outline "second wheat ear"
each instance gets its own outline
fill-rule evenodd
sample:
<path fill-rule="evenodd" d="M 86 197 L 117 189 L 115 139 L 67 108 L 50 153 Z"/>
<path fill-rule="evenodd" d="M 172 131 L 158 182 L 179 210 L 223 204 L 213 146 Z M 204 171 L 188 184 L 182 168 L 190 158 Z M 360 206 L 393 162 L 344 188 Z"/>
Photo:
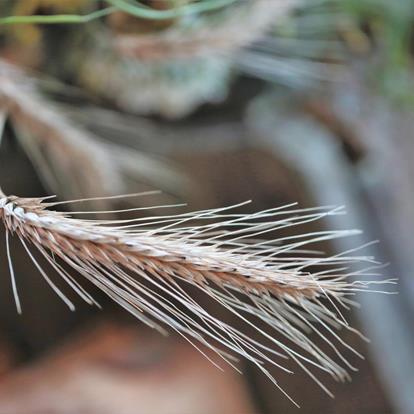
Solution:
<path fill-rule="evenodd" d="M 312 244 L 355 234 L 359 231 L 324 231 L 280 237 L 276 231 L 295 227 L 333 215 L 342 214 L 343 208 L 325 208 L 297 209 L 294 204 L 250 214 L 237 214 L 237 206 L 180 214 L 121 220 L 88 220 L 74 218 L 81 212 L 65 213 L 51 210 L 58 204 L 44 198 L 22 198 L 6 195 L 0 191 L 0 220 L 4 223 L 8 259 L 13 290 L 18 311 L 21 307 L 9 239 L 11 235 L 17 236 L 35 267 L 50 286 L 72 310 L 76 307 L 53 282 L 53 274 L 62 277 L 79 296 L 91 305 L 98 305 L 92 296 L 82 287 L 79 277 L 84 277 L 142 322 L 162 332 L 165 325 L 196 346 L 198 342 L 214 351 L 223 361 L 234 367 L 235 356 L 242 357 L 253 363 L 289 398 L 265 366 L 271 364 L 288 373 L 292 373 L 283 363 L 290 358 L 330 395 L 329 391 L 310 369 L 326 372 L 338 381 L 349 378 L 348 371 L 356 370 L 343 355 L 340 347 L 362 356 L 338 336 L 336 330 L 343 328 L 356 332 L 345 320 L 340 309 L 347 309 L 354 303 L 349 297 L 378 283 L 371 275 L 378 264 L 372 259 L 348 251 L 330 257 L 308 248 Z M 188 291 L 189 286 L 196 288 L 239 320 L 248 330 L 238 329 L 207 311 Z M 332 355 L 318 347 L 312 340 L 312 333 L 323 339 Z M 50 266 L 48 271 L 42 268 L 33 251 L 45 258 Z M 365 263 L 365 270 L 349 270 L 356 263 Z M 70 274 L 62 264 L 68 265 L 75 272 Z M 381 283 L 394 283 L 390 280 Z"/>

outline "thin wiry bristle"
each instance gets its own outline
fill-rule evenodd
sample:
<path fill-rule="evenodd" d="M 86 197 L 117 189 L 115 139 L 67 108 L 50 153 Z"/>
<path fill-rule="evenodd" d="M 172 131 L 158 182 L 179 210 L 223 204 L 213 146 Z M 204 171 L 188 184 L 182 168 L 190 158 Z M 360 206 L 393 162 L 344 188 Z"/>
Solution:
<path fill-rule="evenodd" d="M 291 372 L 283 363 L 285 358 L 293 360 L 331 395 L 310 369 L 317 368 L 338 380 L 348 379 L 347 370 L 356 370 L 345 358 L 334 342 L 360 356 L 336 334 L 335 329 L 345 328 L 355 332 L 348 324 L 340 310 L 354 304 L 348 297 L 378 281 L 353 279 L 369 276 L 378 265 L 371 257 L 356 256 L 354 252 L 345 252 L 329 257 L 310 249 L 308 245 L 358 233 L 354 231 L 322 231 L 278 237 L 273 234 L 279 230 L 295 227 L 332 215 L 343 214 L 343 208 L 314 208 L 299 210 L 294 204 L 250 214 L 228 213 L 229 207 L 189 213 L 123 220 L 89 220 L 72 218 L 75 213 L 63 213 L 50 210 L 56 204 L 46 199 L 26 199 L 0 194 L 0 217 L 6 229 L 6 240 L 11 233 L 17 236 L 41 275 L 70 308 L 74 309 L 73 303 L 60 291 L 37 261 L 29 246 L 38 250 L 56 272 L 89 304 L 97 304 L 76 279 L 62 267 L 63 262 L 91 282 L 137 318 L 164 333 L 163 325 L 167 325 L 193 344 L 197 341 L 210 348 L 233 367 L 234 356 L 241 356 L 252 362 L 281 389 L 264 364 L 271 364 L 287 372 Z M 254 337 L 208 312 L 188 290 L 189 286 L 203 293 L 238 319 L 242 325 L 257 333 Z M 316 345 L 309 336 L 313 332 L 330 347 L 338 362 Z M 348 270 L 354 262 L 369 263 L 369 268 L 359 271 Z M 20 306 L 7 242 L 10 268 L 17 307 Z"/>

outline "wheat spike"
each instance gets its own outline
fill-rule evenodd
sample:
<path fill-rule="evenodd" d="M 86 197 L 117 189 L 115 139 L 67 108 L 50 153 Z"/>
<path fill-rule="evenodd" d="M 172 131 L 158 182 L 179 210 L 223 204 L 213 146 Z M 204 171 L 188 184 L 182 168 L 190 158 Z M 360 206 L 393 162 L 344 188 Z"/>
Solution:
<path fill-rule="evenodd" d="M 197 341 L 213 350 L 225 361 L 234 367 L 234 356 L 242 357 L 252 362 L 283 391 L 267 369 L 265 363 L 274 365 L 287 372 L 292 372 L 283 365 L 284 359 L 292 359 L 330 395 L 329 391 L 309 368 L 318 368 L 340 381 L 348 378 L 348 370 L 356 370 L 342 355 L 335 342 L 360 355 L 339 337 L 335 330 L 341 328 L 352 330 L 338 309 L 354 303 L 347 297 L 358 291 L 370 289 L 370 280 L 350 280 L 351 276 L 369 276 L 376 265 L 372 258 L 355 256 L 351 251 L 329 257 L 305 249 L 310 244 L 350 235 L 357 231 L 322 231 L 259 241 L 260 236 L 288 227 L 298 226 L 330 215 L 343 214 L 343 208 L 318 208 L 299 210 L 293 205 L 271 209 L 252 214 L 237 214 L 226 208 L 189 213 L 123 220 L 91 220 L 74 218 L 77 213 L 66 213 L 50 210 L 58 204 L 47 199 L 7 196 L 0 192 L 0 218 L 5 228 L 11 276 L 17 307 L 20 308 L 8 239 L 10 234 L 17 235 L 34 264 L 50 286 L 72 310 L 75 306 L 56 286 L 30 250 L 35 249 L 47 260 L 52 270 L 60 276 L 89 304 L 97 304 L 76 278 L 62 267 L 63 262 L 88 280 L 141 321 L 162 332 L 165 324 L 196 346 Z M 195 287 L 255 331 L 261 339 L 256 339 L 206 311 L 186 289 L 187 285 Z M 313 331 L 329 346 L 339 362 L 315 345 L 309 336 Z M 371 263 L 368 269 L 345 273 L 351 264 L 359 261 Z M 266 325 L 270 330 L 259 328 L 257 320 Z M 276 331 L 280 340 L 272 335 L 271 330 Z"/>

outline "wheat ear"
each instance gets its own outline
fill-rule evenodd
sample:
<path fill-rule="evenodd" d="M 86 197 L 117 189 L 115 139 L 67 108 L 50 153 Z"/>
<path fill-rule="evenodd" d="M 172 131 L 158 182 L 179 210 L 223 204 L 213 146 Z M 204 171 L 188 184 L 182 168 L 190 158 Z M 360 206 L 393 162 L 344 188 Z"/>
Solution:
<path fill-rule="evenodd" d="M 323 231 L 260 241 L 258 237 L 284 228 L 296 226 L 343 212 L 341 208 L 297 210 L 294 205 L 271 209 L 253 214 L 228 213 L 226 208 L 190 213 L 124 220 L 90 220 L 73 218 L 76 213 L 64 213 L 50 210 L 58 204 L 46 199 L 22 198 L 0 194 L 0 219 L 4 222 L 7 251 L 16 303 L 20 311 L 20 307 L 8 239 L 10 234 L 16 235 L 36 267 L 48 283 L 70 308 L 74 309 L 73 303 L 60 291 L 40 265 L 30 248 L 36 249 L 48 262 L 51 268 L 59 275 L 88 303 L 97 304 L 93 298 L 62 265 L 64 263 L 91 282 L 137 318 L 152 327 L 164 332 L 162 325 L 166 325 L 192 343 L 197 341 L 213 350 L 233 367 L 234 356 L 241 356 L 252 362 L 281 389 L 278 383 L 266 368 L 265 363 L 272 364 L 287 372 L 292 372 L 282 364 L 284 359 L 292 359 L 316 381 L 326 392 L 330 393 L 311 371 L 309 367 L 318 368 L 340 381 L 348 378 L 347 369 L 356 370 L 344 357 L 333 341 L 360 355 L 342 340 L 335 331 L 338 327 L 353 330 L 346 322 L 338 309 L 353 303 L 348 297 L 358 291 L 367 289 L 370 284 L 367 280 L 350 280 L 351 276 L 370 275 L 370 270 L 346 273 L 349 266 L 357 261 L 372 262 L 372 258 L 352 256 L 347 252 L 329 257 L 305 249 L 309 244 L 354 234 L 356 231 Z M 187 285 L 195 287 L 238 318 L 245 326 L 257 333 L 258 340 L 206 311 L 186 289 Z M 312 332 L 322 338 L 339 362 L 313 343 L 310 336 Z M 262 329 L 258 321 L 269 329 Z M 225 348 L 230 354 L 220 349 Z"/>

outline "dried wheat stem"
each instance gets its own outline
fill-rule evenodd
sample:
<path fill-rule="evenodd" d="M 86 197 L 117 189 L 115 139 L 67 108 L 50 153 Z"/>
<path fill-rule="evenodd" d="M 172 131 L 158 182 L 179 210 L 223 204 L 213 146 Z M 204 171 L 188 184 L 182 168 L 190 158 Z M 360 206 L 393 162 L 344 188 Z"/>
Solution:
<path fill-rule="evenodd" d="M 33 163 L 47 187 L 65 198 L 83 197 L 98 194 L 110 195 L 114 193 L 127 191 L 126 176 L 154 186 L 166 186 L 174 192 L 186 187 L 188 181 L 167 161 L 158 159 L 130 148 L 127 149 L 114 143 L 108 143 L 74 123 L 66 116 L 66 111 L 42 95 L 39 86 L 41 82 L 19 68 L 0 58 L 0 133 L 1 131 L 1 111 L 11 121 L 16 137 Z M 92 205 L 100 209 L 109 206 L 102 198 L 94 198 Z"/>
<path fill-rule="evenodd" d="M 217 347 L 224 346 L 234 354 L 244 357 L 253 362 L 279 387 L 263 363 L 270 363 L 290 373 L 278 360 L 285 358 L 293 359 L 324 389 L 329 392 L 310 370 L 309 365 L 319 369 L 342 381 L 348 376 L 346 369 L 313 343 L 309 335 L 312 331 L 319 335 L 346 368 L 354 370 L 333 341 L 358 354 L 338 337 L 334 329 L 343 327 L 351 330 L 338 308 L 347 308 L 350 303 L 348 296 L 369 287 L 370 281 L 353 281 L 348 278 L 353 275 L 364 276 L 364 271 L 346 273 L 349 266 L 356 261 L 373 262 L 372 258 L 352 256 L 349 251 L 329 258 L 305 249 L 309 244 L 349 235 L 356 231 L 323 231 L 258 241 L 261 236 L 284 228 L 297 226 L 329 215 L 342 214 L 342 209 L 319 209 L 297 210 L 293 205 L 248 215 L 238 214 L 225 214 L 225 209 L 220 209 L 143 219 L 103 221 L 76 219 L 67 214 L 50 210 L 55 204 L 43 199 L 28 199 L 0 194 L 0 217 L 6 229 L 6 238 L 11 232 L 20 239 L 30 258 L 50 286 L 74 310 L 74 305 L 56 286 L 39 264 L 29 245 L 34 247 L 45 258 L 53 269 L 88 303 L 95 304 L 94 299 L 82 287 L 79 282 L 62 267 L 63 262 L 94 284 L 140 320 L 163 332 L 156 320 L 169 326 L 191 342 L 198 341 L 212 349 L 227 362 L 232 364 L 230 356 Z M 207 312 L 185 288 L 189 285 L 195 287 L 231 313 L 244 325 L 256 331 L 260 339 L 256 339 Z M 16 302 L 20 307 L 10 258 L 10 265 Z"/>

